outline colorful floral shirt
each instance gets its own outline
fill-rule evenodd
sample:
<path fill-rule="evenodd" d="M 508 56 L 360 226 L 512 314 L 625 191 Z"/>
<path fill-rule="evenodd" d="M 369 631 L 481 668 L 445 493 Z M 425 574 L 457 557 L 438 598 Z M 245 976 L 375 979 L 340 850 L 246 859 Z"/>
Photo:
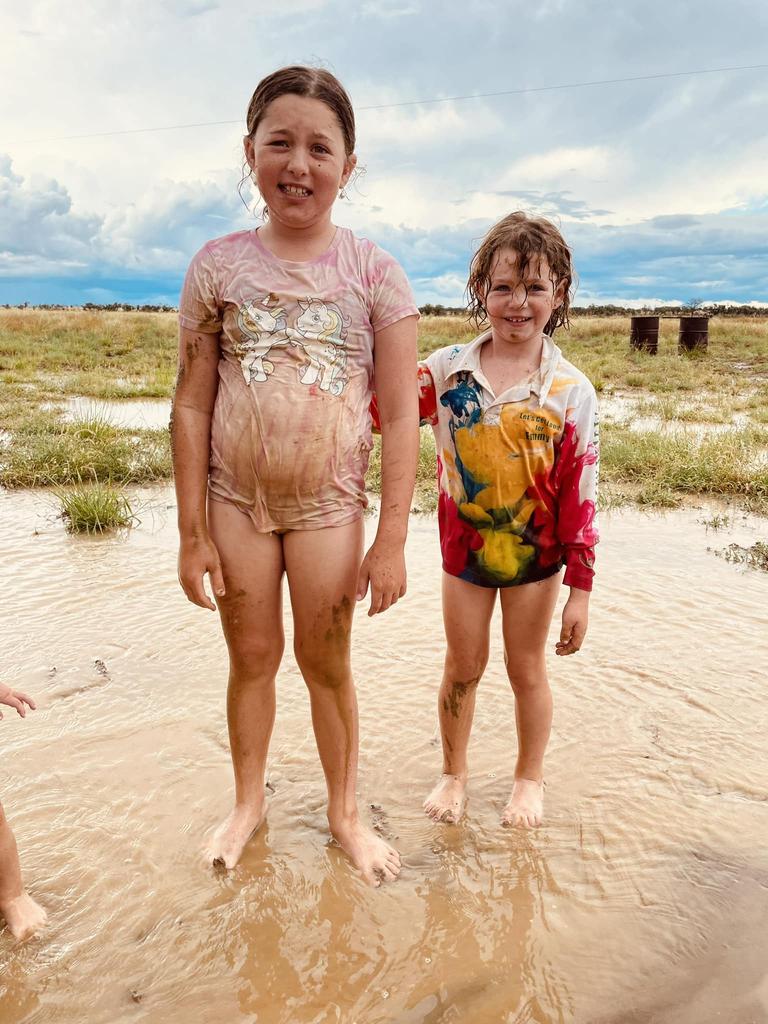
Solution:
<path fill-rule="evenodd" d="M 366 504 L 364 481 L 372 441 L 369 408 L 373 375 L 374 334 L 409 315 L 419 315 L 407 279 L 394 258 L 371 242 L 339 228 L 330 247 L 318 258 L 298 263 L 277 258 L 263 246 L 257 231 L 242 231 L 208 242 L 194 257 L 187 273 L 180 301 L 180 324 L 191 331 L 219 334 L 220 353 L 218 390 L 211 426 L 211 451 L 208 487 L 212 499 L 231 502 L 248 514 L 259 532 L 336 527 L 360 517 Z"/>
<path fill-rule="evenodd" d="M 514 386 L 496 397 L 480 366 L 480 348 L 491 336 L 488 331 L 467 345 L 446 347 L 432 353 L 419 367 L 421 421 L 433 425 L 438 455 L 439 525 L 444 571 L 476 584 L 491 587 L 517 585 L 544 579 L 566 566 L 564 583 L 587 591 L 592 589 L 594 548 L 598 538 L 595 517 L 598 458 L 598 423 L 596 394 L 586 376 L 564 358 L 552 340 L 545 336 L 539 373 L 530 381 Z"/>

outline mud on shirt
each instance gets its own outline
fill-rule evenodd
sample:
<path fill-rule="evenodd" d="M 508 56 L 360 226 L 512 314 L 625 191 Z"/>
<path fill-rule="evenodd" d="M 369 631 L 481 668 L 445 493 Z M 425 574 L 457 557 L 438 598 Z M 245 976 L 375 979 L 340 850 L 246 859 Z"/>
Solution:
<path fill-rule="evenodd" d="M 373 335 L 405 317 L 418 314 L 406 276 L 395 259 L 368 240 L 356 238 L 350 230 L 338 228 L 330 247 L 319 257 L 302 263 L 279 259 L 266 249 L 255 230 L 237 232 L 207 243 L 192 259 L 180 298 L 180 324 L 191 331 L 220 334 L 219 382 L 211 429 L 209 496 L 233 503 L 249 515 L 259 531 L 319 528 L 342 525 L 360 516 L 366 504 L 364 481 L 372 440 L 369 407 L 373 378 Z"/>

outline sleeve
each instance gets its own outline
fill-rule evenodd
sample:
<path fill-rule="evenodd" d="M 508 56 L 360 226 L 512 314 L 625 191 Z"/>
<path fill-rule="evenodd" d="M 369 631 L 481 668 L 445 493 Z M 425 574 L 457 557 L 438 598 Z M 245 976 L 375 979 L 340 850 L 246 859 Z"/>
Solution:
<path fill-rule="evenodd" d="M 435 381 L 429 365 L 429 360 L 418 363 L 417 377 L 419 396 L 419 414 L 420 426 L 429 425 L 434 427 L 437 423 L 437 403 Z"/>
<path fill-rule="evenodd" d="M 411 288 L 404 271 L 393 257 L 377 247 L 373 247 L 369 275 L 370 288 L 369 293 L 369 317 L 374 333 L 378 332 L 408 316 L 419 316 L 419 311 L 414 299 Z"/>
<path fill-rule="evenodd" d="M 594 575 L 594 548 L 598 541 L 596 512 L 599 463 L 599 424 L 596 394 L 590 383 L 586 382 L 578 388 L 577 401 L 567 411 L 563 438 L 559 458 L 558 516 L 557 525 L 558 538 L 565 551 L 566 570 L 563 583 L 584 590 L 591 591 Z"/>
<path fill-rule="evenodd" d="M 434 381 L 426 362 L 419 362 L 417 373 L 417 384 L 419 395 L 419 412 L 420 426 L 437 424 L 436 406 L 436 395 Z M 381 433 L 381 423 L 376 392 L 374 391 L 371 396 L 370 411 L 374 433 Z"/>
<path fill-rule="evenodd" d="M 207 244 L 195 256 L 191 262 L 186 274 L 179 302 L 179 322 L 182 327 L 205 333 L 219 333 L 222 328 L 222 311 L 217 297 L 218 293 L 216 267 L 213 255 Z"/>

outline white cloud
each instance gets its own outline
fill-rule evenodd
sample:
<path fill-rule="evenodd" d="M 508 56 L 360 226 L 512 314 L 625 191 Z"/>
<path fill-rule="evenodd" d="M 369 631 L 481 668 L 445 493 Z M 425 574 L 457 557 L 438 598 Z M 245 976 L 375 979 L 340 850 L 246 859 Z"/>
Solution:
<path fill-rule="evenodd" d="M 394 0 L 394 2 L 384 2 L 384 0 L 376 0 L 376 2 L 365 2 L 361 6 L 358 16 L 379 18 L 384 19 L 400 18 L 414 15 L 418 13 L 420 9 L 420 5 L 413 3 L 405 3 Z"/>
<path fill-rule="evenodd" d="M 615 168 L 616 154 L 604 146 L 588 146 L 590 147 L 554 148 L 541 152 L 531 154 L 517 160 L 507 167 L 500 187 L 544 187 L 559 183 L 565 173 L 603 178 Z"/>
<path fill-rule="evenodd" d="M 26 272 L 31 266 L 31 257 L 41 258 L 45 267 L 56 261 L 68 266 L 78 262 L 87 263 L 91 257 L 91 250 L 102 223 L 97 216 L 73 212 L 71 198 L 65 187 L 55 180 L 41 178 L 29 182 L 14 172 L 10 159 L 6 156 L 0 156 L 0 247 L 6 268 L 15 265 Z"/>
<path fill-rule="evenodd" d="M 762 63 L 768 8 L 757 0 L 733 0 L 728 9 L 715 0 L 700 0 L 694 19 L 685 6 L 650 0 L 641 8 L 598 0 L 545 0 L 510 11 L 495 0 L 447 0 L 438 7 L 410 0 L 350 5 L 339 0 L 298 0 L 279 8 L 270 0 L 82 0 L 63 11 L 58 0 L 31 0 L 0 11 L 0 53 L 11 88 L 0 94 L 4 146 L 14 161 L 0 172 L 4 221 L 4 269 L 70 274 L 75 266 L 114 265 L 172 275 L 204 237 L 250 223 L 236 196 L 245 106 L 259 76 L 282 64 L 318 60 L 339 74 L 359 107 L 729 65 Z M 744 71 L 358 112 L 359 157 L 369 170 L 352 205 L 338 208 L 340 219 L 393 247 L 435 297 L 464 273 L 473 242 L 493 220 L 517 206 L 555 218 L 574 245 L 584 282 L 603 294 L 688 295 L 695 287 L 759 300 L 767 295 L 765 223 L 757 214 L 768 201 L 768 138 L 762 128 L 768 95 L 768 74 Z M 234 125 L 61 141 L 58 136 L 237 119 Z"/>

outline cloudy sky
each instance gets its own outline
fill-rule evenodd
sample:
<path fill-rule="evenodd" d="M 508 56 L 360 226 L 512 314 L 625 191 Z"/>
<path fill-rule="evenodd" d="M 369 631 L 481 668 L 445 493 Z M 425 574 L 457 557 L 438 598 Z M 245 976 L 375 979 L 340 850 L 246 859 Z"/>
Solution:
<path fill-rule="evenodd" d="M 555 218 L 572 246 L 580 281 L 576 303 L 615 302 L 637 306 L 664 301 L 768 302 L 768 5 L 762 0 L 526 0 L 287 0 L 29 0 L 2 6 L 0 48 L 5 83 L 0 102 L 0 303 L 176 302 L 186 263 L 204 240 L 258 223 L 238 197 L 244 113 L 256 82 L 285 63 L 319 63 L 336 73 L 349 90 L 358 114 L 358 158 L 366 170 L 348 202 L 338 203 L 334 218 L 391 250 L 408 270 L 418 301 L 460 305 L 472 246 L 495 219 L 515 208 Z M 759 69 L 664 77 L 682 72 L 756 65 Z"/>

